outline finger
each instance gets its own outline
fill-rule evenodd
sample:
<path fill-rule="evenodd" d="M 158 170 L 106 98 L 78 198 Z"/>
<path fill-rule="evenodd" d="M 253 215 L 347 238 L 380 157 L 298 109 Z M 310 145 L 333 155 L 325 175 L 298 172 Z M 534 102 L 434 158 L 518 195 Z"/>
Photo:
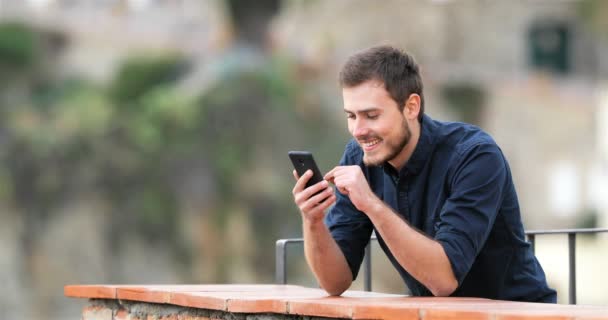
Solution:
<path fill-rule="evenodd" d="M 336 198 L 335 194 L 332 194 L 317 206 L 315 209 L 316 210 L 324 211 L 336 202 Z"/>
<path fill-rule="evenodd" d="M 324 181 L 322 181 L 311 186 L 294 194 L 296 204 L 300 207 L 302 207 L 307 200 L 316 194 L 323 191 L 323 188 L 325 188 L 329 186 L 328 182 L 323 180 Z"/>
<path fill-rule="evenodd" d="M 349 193 L 347 186 L 340 185 L 336 185 L 336 186 L 338 190 L 341 194 L 348 195 Z"/>
<path fill-rule="evenodd" d="M 334 167 L 334 168 L 325 174 L 324 177 L 325 180 L 333 180 L 334 174 L 334 172 L 340 167 Z"/>
<path fill-rule="evenodd" d="M 296 170 L 294 169 L 292 172 L 293 175 L 296 181 L 300 178 L 299 175 L 298 175 Z"/>
<path fill-rule="evenodd" d="M 335 167 L 327 173 L 325 174 L 324 179 L 332 183 L 334 183 L 334 181 L 337 175 L 342 171 L 344 167 L 342 166 L 337 166 Z"/>
<path fill-rule="evenodd" d="M 324 188 L 328 187 L 329 185 L 327 181 L 323 180 L 307 188 L 298 194 L 298 195 L 300 202 L 303 202 L 312 197 L 317 193 L 322 192 Z"/>
<path fill-rule="evenodd" d="M 308 181 L 312 176 L 312 172 L 311 170 L 307 170 L 297 181 L 292 191 L 292 192 L 294 195 L 304 190 L 305 186 Z"/>
<path fill-rule="evenodd" d="M 344 166 L 337 168 L 334 173 L 334 180 L 339 178 L 342 177 L 349 176 L 353 175 L 354 171 L 353 167 L 359 167 L 357 166 Z"/>
<path fill-rule="evenodd" d="M 312 215 L 323 214 L 324 211 L 331 206 L 336 202 L 336 196 L 332 194 L 332 195 L 327 198 L 317 205 L 315 208 L 308 213 Z"/>
<path fill-rule="evenodd" d="M 325 199 L 332 195 L 333 195 L 334 191 L 332 187 L 326 186 L 325 190 L 321 189 L 321 192 L 313 196 L 312 196 L 307 200 L 306 200 L 302 206 L 302 210 L 309 210 L 313 208 L 323 201 Z"/>

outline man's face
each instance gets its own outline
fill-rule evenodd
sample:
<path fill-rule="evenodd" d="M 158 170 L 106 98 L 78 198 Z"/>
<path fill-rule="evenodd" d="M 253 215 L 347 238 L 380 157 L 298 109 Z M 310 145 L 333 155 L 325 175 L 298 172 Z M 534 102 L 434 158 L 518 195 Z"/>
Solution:
<path fill-rule="evenodd" d="M 343 88 L 344 109 L 347 115 L 349 131 L 364 151 L 364 164 L 369 165 L 381 165 L 393 159 L 399 155 L 410 140 L 411 134 L 407 121 L 397 104 L 390 96 L 380 81 L 367 81 L 357 86 L 349 88 Z"/>

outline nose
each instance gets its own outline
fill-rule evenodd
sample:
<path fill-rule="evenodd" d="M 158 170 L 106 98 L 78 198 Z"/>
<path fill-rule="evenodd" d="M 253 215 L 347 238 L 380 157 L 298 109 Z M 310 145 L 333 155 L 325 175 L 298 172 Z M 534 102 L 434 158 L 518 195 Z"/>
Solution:
<path fill-rule="evenodd" d="M 358 119 L 353 120 L 352 125 L 351 123 L 352 129 L 351 134 L 356 138 L 368 135 L 369 131 L 369 129 L 366 124 L 361 117 L 356 118 Z"/>

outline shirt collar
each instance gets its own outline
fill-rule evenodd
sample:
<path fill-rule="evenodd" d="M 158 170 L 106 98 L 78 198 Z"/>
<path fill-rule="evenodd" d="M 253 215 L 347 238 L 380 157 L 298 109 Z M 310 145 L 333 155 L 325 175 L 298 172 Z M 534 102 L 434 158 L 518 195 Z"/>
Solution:
<path fill-rule="evenodd" d="M 414 175 L 418 174 L 422 169 L 426 163 L 433 149 L 434 141 L 434 133 L 436 125 L 430 117 L 424 114 L 420 125 L 421 131 L 419 139 L 413 153 L 399 173 L 399 176 L 403 176 L 407 172 Z M 388 172 L 394 173 L 395 169 L 389 164 L 385 162 L 385 172 L 390 173 Z"/>

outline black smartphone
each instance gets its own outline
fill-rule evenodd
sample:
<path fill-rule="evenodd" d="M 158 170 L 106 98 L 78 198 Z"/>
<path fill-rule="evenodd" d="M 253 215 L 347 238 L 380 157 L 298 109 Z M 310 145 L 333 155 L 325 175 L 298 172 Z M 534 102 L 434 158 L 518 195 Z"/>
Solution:
<path fill-rule="evenodd" d="M 297 173 L 300 178 L 308 169 L 312 170 L 313 175 L 306 184 L 306 188 L 324 180 L 323 176 L 318 168 L 314 159 L 311 153 L 306 151 L 289 151 L 288 154 L 291 161 Z"/>

